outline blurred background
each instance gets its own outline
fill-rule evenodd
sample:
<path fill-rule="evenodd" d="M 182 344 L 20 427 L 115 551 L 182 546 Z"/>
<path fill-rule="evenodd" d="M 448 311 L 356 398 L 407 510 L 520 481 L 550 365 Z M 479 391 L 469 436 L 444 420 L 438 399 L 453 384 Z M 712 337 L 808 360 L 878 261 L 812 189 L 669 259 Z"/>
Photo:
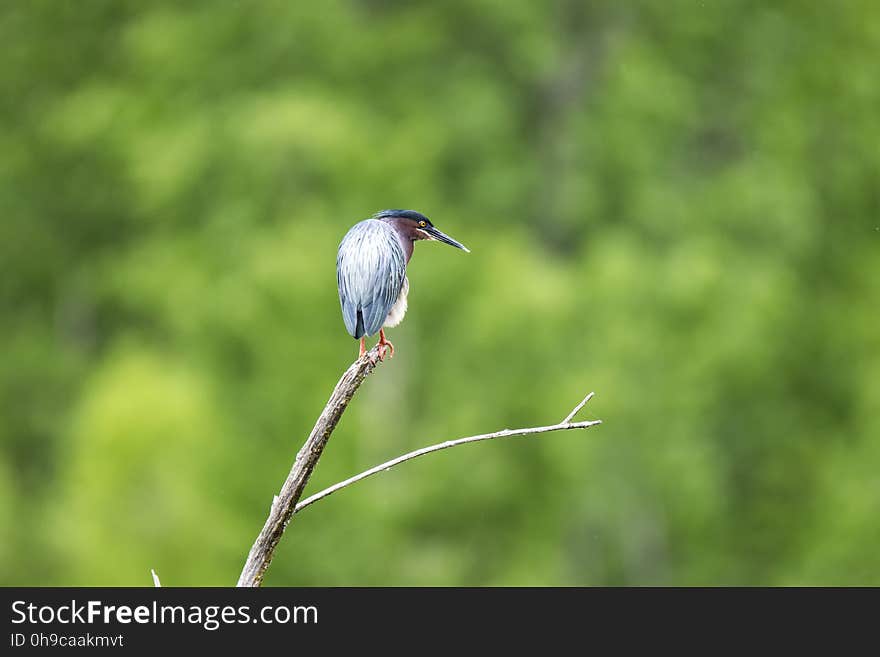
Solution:
<path fill-rule="evenodd" d="M 310 493 L 411 449 L 463 435 L 557 422 L 591 389 L 598 393 L 581 417 L 604 419 L 598 429 L 484 443 L 432 455 L 347 489 L 303 512 L 288 529 L 267 576 L 266 585 L 880 585 L 880 83 L 880 7 L 874 2 L 593 2 L 332 0 L 328 2 L 34 2 L 5 2 L 0 10 L 0 477 L 0 583 L 7 585 L 151 585 L 150 567 L 169 585 L 232 585 L 304 438 L 358 347 L 342 324 L 335 279 L 336 247 L 349 226 L 383 208 L 415 208 L 473 252 L 422 242 L 410 268 L 410 311 L 390 334 L 398 353 L 365 383 L 332 439 L 309 485 Z"/>

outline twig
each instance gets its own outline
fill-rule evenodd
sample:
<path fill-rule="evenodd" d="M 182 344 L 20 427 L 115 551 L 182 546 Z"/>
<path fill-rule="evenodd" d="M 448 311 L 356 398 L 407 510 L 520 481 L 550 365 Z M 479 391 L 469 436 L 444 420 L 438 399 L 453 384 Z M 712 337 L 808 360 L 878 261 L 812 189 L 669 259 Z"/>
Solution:
<path fill-rule="evenodd" d="M 153 578 L 154 587 L 161 587 L 161 583 L 157 574 L 155 570 L 151 568 L 152 580 Z"/>
<path fill-rule="evenodd" d="M 295 511 L 295 507 L 324 448 L 348 404 L 363 381 L 375 368 L 379 361 L 378 351 L 376 347 L 353 363 L 340 379 L 305 443 L 299 451 L 289 474 L 279 493 L 273 500 L 268 518 L 250 551 L 237 585 L 241 587 L 259 587 L 273 557 L 275 549 Z"/>
<path fill-rule="evenodd" d="M 571 421 L 590 400 L 591 400 L 595 393 L 591 391 L 566 417 L 562 420 L 561 424 L 565 424 Z"/>
<path fill-rule="evenodd" d="M 583 401 L 579 403 L 560 424 L 545 426 L 511 430 L 507 429 L 492 433 L 478 435 L 447 441 L 413 451 L 376 466 L 327 488 L 307 498 L 296 505 L 294 512 L 296 513 L 316 502 L 334 493 L 355 483 L 407 461 L 435 452 L 460 445 L 499 438 L 537 434 L 556 431 L 587 428 L 601 424 L 601 420 L 570 422 L 593 396 L 592 391 Z"/>

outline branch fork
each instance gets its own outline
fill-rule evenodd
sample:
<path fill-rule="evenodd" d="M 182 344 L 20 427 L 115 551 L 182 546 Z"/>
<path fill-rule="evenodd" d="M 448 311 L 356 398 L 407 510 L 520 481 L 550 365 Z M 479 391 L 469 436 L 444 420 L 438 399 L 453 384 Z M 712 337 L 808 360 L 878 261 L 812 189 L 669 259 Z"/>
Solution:
<path fill-rule="evenodd" d="M 509 429 L 450 440 L 413 451 L 376 466 L 336 484 L 300 501 L 311 474 L 341 416 L 363 381 L 381 362 L 377 345 L 354 362 L 342 376 L 305 443 L 299 451 L 290 472 L 279 493 L 274 497 L 268 517 L 248 556 L 237 585 L 241 587 L 260 587 L 279 541 L 294 514 L 322 499 L 355 483 L 405 462 L 439 451 L 466 444 L 501 438 L 587 428 L 601 424 L 601 420 L 574 422 L 572 421 L 594 395 L 591 391 L 559 424 L 519 429 Z M 154 574 L 154 583 L 158 586 L 158 577 Z"/>

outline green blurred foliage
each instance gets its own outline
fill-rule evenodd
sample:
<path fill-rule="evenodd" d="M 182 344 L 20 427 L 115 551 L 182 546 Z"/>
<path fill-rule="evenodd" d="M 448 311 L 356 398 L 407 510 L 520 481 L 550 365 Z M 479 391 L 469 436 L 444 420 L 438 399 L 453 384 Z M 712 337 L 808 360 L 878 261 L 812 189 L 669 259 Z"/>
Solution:
<path fill-rule="evenodd" d="M 599 429 L 460 448 L 400 467 L 321 502 L 297 518 L 278 550 L 267 585 L 880 584 L 880 256 L 880 10 L 874 2 L 593 2 L 336 0 L 329 2 L 5 2 L 0 10 L 0 340 L 0 584 L 149 585 L 151 567 L 170 585 L 231 585 L 295 454 L 356 346 L 342 326 L 335 286 L 335 248 L 350 225 L 384 207 L 417 208 L 473 250 L 470 256 L 435 244 L 418 244 L 410 270 L 410 311 L 392 335 L 398 355 L 366 383 L 334 435 L 309 487 L 313 491 L 414 447 L 477 432 L 558 421 L 589 389 L 598 393 L 584 415 L 605 421 Z"/>

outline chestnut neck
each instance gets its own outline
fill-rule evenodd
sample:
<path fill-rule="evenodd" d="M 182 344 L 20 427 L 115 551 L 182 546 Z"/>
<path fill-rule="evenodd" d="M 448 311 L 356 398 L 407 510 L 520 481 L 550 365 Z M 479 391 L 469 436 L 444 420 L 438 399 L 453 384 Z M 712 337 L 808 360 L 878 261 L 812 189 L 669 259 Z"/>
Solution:
<path fill-rule="evenodd" d="M 381 218 L 381 220 L 393 227 L 404 250 L 407 265 L 412 255 L 415 241 L 425 239 L 424 234 L 419 230 L 413 226 L 411 220 L 398 217 Z"/>

